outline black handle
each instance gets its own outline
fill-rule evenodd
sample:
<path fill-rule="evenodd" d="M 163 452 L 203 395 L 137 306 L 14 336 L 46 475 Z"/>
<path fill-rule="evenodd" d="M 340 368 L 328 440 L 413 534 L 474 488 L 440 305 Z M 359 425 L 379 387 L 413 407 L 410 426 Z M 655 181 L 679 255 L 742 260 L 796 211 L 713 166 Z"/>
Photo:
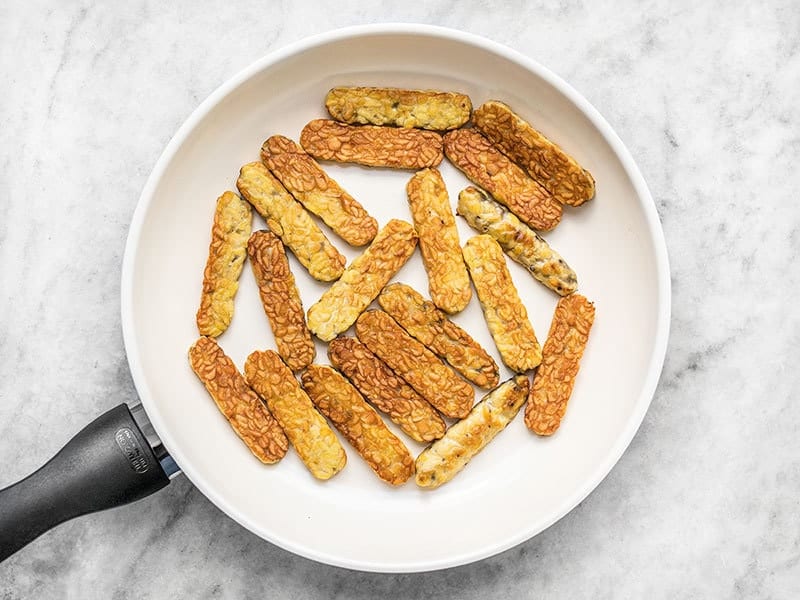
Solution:
<path fill-rule="evenodd" d="M 47 463 L 28 477 L 0 491 L 0 562 L 48 530 L 61 523 L 77 516 L 125 504 L 143 498 L 167 485 L 169 480 L 126 405 L 121 404 L 97 418 L 76 435 Z"/>

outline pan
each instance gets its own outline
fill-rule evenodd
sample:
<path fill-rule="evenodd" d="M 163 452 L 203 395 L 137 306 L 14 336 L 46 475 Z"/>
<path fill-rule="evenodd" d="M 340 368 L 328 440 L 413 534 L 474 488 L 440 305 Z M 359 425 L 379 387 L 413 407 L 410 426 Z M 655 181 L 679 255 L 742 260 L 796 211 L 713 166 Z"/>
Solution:
<path fill-rule="evenodd" d="M 535 61 L 490 40 L 457 31 L 421 25 L 372 25 L 339 30 L 301 41 L 264 57 L 221 86 L 197 108 L 165 148 L 142 192 L 130 228 L 122 270 L 122 323 L 127 356 L 141 405 L 120 405 L 94 420 L 37 472 L 0 492 L 0 559 L 7 557 L 49 529 L 70 518 L 131 502 L 161 489 L 181 473 L 226 514 L 270 543 L 320 562 L 366 571 L 415 572 L 455 566 L 488 557 L 529 539 L 568 513 L 602 481 L 628 446 L 647 411 L 661 371 L 669 331 L 670 281 L 664 238 L 652 198 L 630 153 L 600 114 L 572 87 Z M 581 292 L 595 302 L 597 317 L 565 420 L 555 437 L 537 438 L 517 419 L 453 481 L 432 492 L 410 484 L 395 489 L 380 482 L 355 452 L 348 450 L 348 466 L 330 482 L 315 481 L 291 451 L 279 464 L 267 466 L 256 460 L 234 434 L 188 366 L 186 352 L 197 336 L 195 320 L 215 198 L 226 189 L 234 189 L 239 166 L 256 159 L 265 138 L 278 132 L 296 139 L 305 122 L 325 116 L 323 100 L 328 89 L 337 85 L 364 85 L 455 90 L 468 94 L 476 105 L 491 98 L 505 101 L 578 159 L 598 181 L 596 198 L 581 208 L 567 208 L 560 226 L 546 237 L 578 273 Z M 411 173 L 326 164 L 325 169 L 383 225 L 392 217 L 411 221 L 404 189 Z M 243 272 L 232 326 L 218 340 L 240 369 L 250 351 L 275 346 L 252 276 Z M 540 339 L 546 335 L 557 297 L 513 263 L 508 266 Z M 476 299 L 454 319 L 498 358 Z M 326 288 L 308 277 L 291 255 L 290 260 L 306 309 Z M 426 291 L 426 275 L 418 252 L 395 278 Z M 468 182 L 451 165 L 441 166 L 452 200 Z M 458 219 L 462 243 L 474 233 Z M 317 341 L 317 362 L 326 363 L 325 346 Z M 361 251 L 338 244 L 349 261 Z M 413 455 L 423 449 L 404 437 Z"/>

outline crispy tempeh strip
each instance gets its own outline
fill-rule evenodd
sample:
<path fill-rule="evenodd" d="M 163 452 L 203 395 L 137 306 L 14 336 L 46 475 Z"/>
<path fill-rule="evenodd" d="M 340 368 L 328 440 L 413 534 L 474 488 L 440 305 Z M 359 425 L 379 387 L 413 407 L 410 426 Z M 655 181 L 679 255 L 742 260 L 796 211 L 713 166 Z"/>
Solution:
<path fill-rule="evenodd" d="M 329 342 L 328 353 L 332 365 L 344 374 L 353 384 L 373 405 L 386 414 L 410 437 L 419 442 L 429 442 L 439 438 L 445 433 L 446 426 L 439 414 L 410 386 L 364 345 L 355 338 L 347 337 L 339 337 Z"/>
<path fill-rule="evenodd" d="M 334 425 L 345 437 L 380 478 L 391 485 L 399 485 L 405 483 L 413 473 L 413 459 L 405 445 L 388 429 L 376 411 L 365 401 L 361 395 L 341 374 L 331 367 L 311 364 L 302 376 L 303 386 L 316 406 Z"/>
<path fill-rule="evenodd" d="M 275 351 L 254 351 L 247 358 L 244 371 L 247 382 L 266 402 L 270 410 L 281 426 L 300 458 L 316 479 L 327 480 L 343 469 L 346 463 L 346 455 L 338 439 L 325 420 L 319 413 L 292 373 Z"/>
<path fill-rule="evenodd" d="M 207 261 L 205 266 L 200 307 L 195 317 L 200 335 L 216 337 L 222 334 L 229 326 L 234 312 L 234 298 L 238 288 L 238 281 L 244 264 L 246 243 L 251 230 L 252 214 L 249 204 L 232 192 L 226 191 L 217 200 Z"/>
<path fill-rule="evenodd" d="M 381 230 L 364 253 L 352 261 L 339 280 L 332 285 L 308 311 L 307 320 L 310 330 L 323 341 L 329 341 L 349 328 L 372 301 L 389 280 L 405 263 L 413 252 L 417 242 L 417 236 L 413 227 L 407 222 L 393 219 Z"/>
<path fill-rule="evenodd" d="M 424 265 L 429 277 L 429 290 L 433 304 L 450 314 L 462 311 L 471 300 L 471 289 L 468 275 L 463 259 L 456 225 L 445 184 L 438 170 L 434 169 L 425 169 L 415 174 L 407 184 L 408 199 L 415 227 L 419 237 L 419 243 Z"/>
<path fill-rule="evenodd" d="M 473 183 L 486 190 L 497 200 L 506 206 L 524 222 L 535 229 L 545 231 L 553 229 L 560 221 L 562 214 L 562 205 L 553 198 L 551 194 L 530 177 L 478 132 L 472 129 L 463 129 L 450 132 L 444 136 L 445 153 L 449 160 L 469 178 Z"/>
<path fill-rule="evenodd" d="M 490 199 L 481 189 L 469 187 L 460 192 L 457 213 L 464 217 L 468 224 L 479 232 L 491 235 L 511 258 L 523 266 L 540 282 L 563 297 L 575 291 L 578 285 L 576 274 L 558 253 L 551 249 L 547 242 L 504 207 Z"/>
<path fill-rule="evenodd" d="M 497 242 L 490 236 L 485 234 L 472 237 L 466 244 L 463 250 L 464 257 L 471 275 L 488 327 L 503 361 L 514 372 L 523 372 L 538 366 L 542 359 L 541 348 L 523 305 L 509 273 L 502 250 Z"/>
<path fill-rule="evenodd" d="M 458 128 L 469 120 L 472 109 L 472 105 L 468 96 L 459 93 L 372 87 L 338 87 L 329 90 L 325 101 L 326 107 L 333 118 L 339 121 L 354 124 L 393 125 L 409 128 L 413 127 L 440 131 Z"/>
<path fill-rule="evenodd" d="M 377 221 L 351 196 L 323 171 L 313 158 L 306 153 L 300 146 L 288 138 L 277 135 L 271 137 L 264 142 L 261 151 L 262 160 L 290 193 L 307 209 L 318 216 L 336 233 L 348 243 L 354 246 L 362 246 L 369 243 L 375 236 L 378 230 Z"/>
<path fill-rule="evenodd" d="M 408 285 L 401 283 L 393 283 L 384 288 L 378 298 L 379 305 L 410 334 L 447 362 L 463 376 L 477 385 L 486 388 L 493 388 L 499 381 L 498 366 L 488 353 L 464 330 L 447 318 L 443 312 Z"/>
<path fill-rule="evenodd" d="M 360 341 L 408 383 L 424 398 L 444 415 L 453 418 L 461 418 L 467 415 L 474 401 L 474 392 L 472 387 L 459 377 L 426 347 L 407 333 L 385 312 L 378 310 L 369 310 L 361 315 L 356 322 L 356 333 Z"/>
<path fill-rule="evenodd" d="M 595 183 L 590 173 L 579 165 L 576 160 L 511 110 L 509 106 L 499 101 L 491 100 L 485 103 L 474 112 L 473 118 L 476 128 L 513 160 L 521 166 L 561 203 L 578 206 L 594 197 Z"/>
<path fill-rule="evenodd" d="M 303 369 L 313 361 L 315 354 L 315 346 L 305 322 L 305 315 L 297 287 L 281 242 L 274 234 L 268 231 L 256 231 L 251 236 L 247 246 L 248 256 L 259 290 L 262 304 L 271 326 L 279 354 L 293 371 Z"/>
<path fill-rule="evenodd" d="M 313 278 L 322 281 L 332 281 L 338 279 L 344 270 L 346 259 L 330 242 L 310 215 L 284 188 L 261 161 L 245 164 L 241 169 L 236 185 L 241 193 L 266 220 L 269 227 L 293 253 Z"/>
<path fill-rule="evenodd" d="M 513 420 L 527 397 L 530 382 L 526 376 L 519 375 L 507 381 L 485 396 L 471 411 L 468 416 L 451 427 L 443 437 L 421 453 L 416 460 L 416 482 L 421 488 L 436 488 L 450 480 L 499 433 Z"/>
<path fill-rule="evenodd" d="M 308 123 L 301 132 L 300 144 L 307 153 L 318 160 L 329 160 L 347 163 L 355 163 L 373 167 L 383 167 L 405 169 L 417 169 L 435 166 L 441 163 L 443 156 L 442 136 L 435 132 L 412 129 L 366 125 L 358 126 L 343 124 L 333 120 L 317 119 Z"/>
<path fill-rule="evenodd" d="M 189 359 L 192 368 L 220 410 L 237 434 L 259 460 L 267 464 L 279 461 L 285 454 L 288 448 L 288 441 L 282 429 L 255 392 L 248 386 L 231 359 L 226 355 L 213 338 L 201 337 L 189 348 Z"/>
<path fill-rule="evenodd" d="M 535 376 L 525 415 L 525 422 L 529 429 L 540 435 L 552 435 L 557 430 L 564 415 L 574 386 L 580 363 L 594 319 L 595 311 L 594 305 L 578 293 L 559 299 L 543 351 L 543 360 Z"/>

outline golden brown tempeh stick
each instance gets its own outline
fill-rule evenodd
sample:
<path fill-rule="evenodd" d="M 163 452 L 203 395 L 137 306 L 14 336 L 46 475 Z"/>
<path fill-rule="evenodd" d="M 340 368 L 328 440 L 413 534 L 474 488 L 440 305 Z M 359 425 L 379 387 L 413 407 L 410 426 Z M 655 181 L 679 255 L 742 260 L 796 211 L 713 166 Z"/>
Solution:
<path fill-rule="evenodd" d="M 543 361 L 535 376 L 525 415 L 525 422 L 529 429 L 540 435 L 552 435 L 557 430 L 564 415 L 572 392 L 582 357 L 594 319 L 595 312 L 594 305 L 578 293 L 559 299 L 543 351 Z"/>
<path fill-rule="evenodd" d="M 349 337 L 339 337 L 329 342 L 328 353 L 332 365 L 342 372 L 364 396 L 376 407 L 383 412 L 407 434 L 413 439 L 419 442 L 429 442 L 441 437 L 446 429 L 446 425 L 437 412 L 410 386 L 357 339 Z"/>
<path fill-rule="evenodd" d="M 293 371 L 300 370 L 311 364 L 315 355 L 315 346 L 305 322 L 305 315 L 297 287 L 281 242 L 275 235 L 267 231 L 258 231 L 253 233 L 246 248 L 259 290 L 262 304 L 271 326 L 279 354 Z"/>
<path fill-rule="evenodd" d="M 498 243 L 491 237 L 485 234 L 472 237 L 465 245 L 463 253 L 491 334 L 503 361 L 514 372 L 524 372 L 540 364 L 542 357 L 540 346 L 506 265 L 504 255 Z"/>
<path fill-rule="evenodd" d="M 442 137 L 436 132 L 411 129 L 365 125 L 361 126 L 349 125 L 330 120 L 318 119 L 310 122 L 303 128 L 300 140 L 302 147 L 308 154 L 317 159 L 360 164 L 373 167 L 382 167 L 404 169 L 418 169 L 438 165 L 443 159 Z"/>
<path fill-rule="evenodd" d="M 288 441 L 278 422 L 272 416 L 254 391 L 250 389 L 232 361 L 217 344 L 213 338 L 201 337 L 189 348 L 189 359 L 192 368 L 236 433 L 259 460 L 265 463 L 275 463 L 284 456 L 288 448 Z"/>
<path fill-rule="evenodd" d="M 362 246 L 369 243 L 375 236 L 378 230 L 377 221 L 351 196 L 323 171 L 313 158 L 306 153 L 298 144 L 283 136 L 271 136 L 264 143 L 261 150 L 262 160 L 288 191 L 310 211 L 320 217 L 328 226 L 348 243 L 354 246 Z"/>
<path fill-rule="evenodd" d="M 248 383 L 266 402 L 270 410 L 281 426 L 303 462 L 316 479 L 327 480 L 343 469 L 346 463 L 346 455 L 336 436 L 325 420 L 317 411 L 309 398 L 289 369 L 274 351 L 254 351 L 249 355 L 245 364 L 245 376 Z"/>
<path fill-rule="evenodd" d="M 377 310 L 371 310 L 362 314 L 356 322 L 356 333 L 360 341 L 406 381 L 424 398 L 444 415 L 453 418 L 461 418 L 468 414 L 474 400 L 474 393 L 472 387 L 458 376 L 429 350 L 418 341 L 410 336 L 385 312 Z"/>
<path fill-rule="evenodd" d="M 499 378 L 498 366 L 480 345 L 465 331 L 448 319 L 446 315 L 409 286 L 401 283 L 393 283 L 384 288 L 378 298 L 379 305 L 390 315 L 410 334 L 447 362 L 463 376 L 477 385 L 486 388 L 491 388 L 497 385 Z"/>
<path fill-rule="evenodd" d="M 195 317 L 200 335 L 216 337 L 222 334 L 229 326 L 234 312 L 234 298 L 238 288 L 238 280 L 244 264 L 246 243 L 251 230 L 252 214 L 249 204 L 232 192 L 226 191 L 217 200 L 212 229 L 208 258 L 205 266 L 200 307 Z"/>
<path fill-rule="evenodd" d="M 302 377 L 303 386 L 314 403 L 318 408 L 346 438 L 381 479 L 392 485 L 401 485 L 413 474 L 413 459 L 405 446 L 385 425 L 376 411 L 367 403 L 356 389 L 339 373 L 331 367 L 311 364 Z"/>
<path fill-rule="evenodd" d="M 419 243 L 424 265 L 428 274 L 430 295 L 434 304 L 446 312 L 451 314 L 462 311 L 471 300 L 471 289 L 468 275 L 463 259 L 456 225 L 445 184 L 438 170 L 434 169 L 425 169 L 415 174 L 407 185 L 408 199 L 415 227 L 419 237 Z"/>

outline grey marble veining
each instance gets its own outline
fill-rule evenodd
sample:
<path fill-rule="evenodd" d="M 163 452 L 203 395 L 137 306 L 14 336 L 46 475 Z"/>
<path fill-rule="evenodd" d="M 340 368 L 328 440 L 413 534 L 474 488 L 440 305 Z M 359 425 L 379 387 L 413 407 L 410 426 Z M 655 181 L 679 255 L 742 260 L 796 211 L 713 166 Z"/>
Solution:
<path fill-rule="evenodd" d="M 269 545 L 228 519 L 184 479 L 135 505 L 67 523 L 0 565 L 0 595 L 4 598 L 463 598 L 800 598 L 800 373 L 800 313 L 794 299 L 800 289 L 800 175 L 800 8 L 792 0 L 758 3 L 676 1 L 635 3 L 454 1 L 415 3 L 342 1 L 330 6 L 301 2 L 7 2 L 0 4 L 0 315 L 0 487 L 27 475 L 93 416 L 119 402 L 136 399 L 123 350 L 119 318 L 120 267 L 128 224 L 144 181 L 168 139 L 196 105 L 229 76 L 272 49 L 311 34 L 346 25 L 386 21 L 426 22 L 489 36 L 539 60 L 573 84 L 607 118 L 634 155 L 654 195 L 669 247 L 673 286 L 672 332 L 664 372 L 650 411 L 632 445 L 605 481 L 572 513 L 534 539 L 496 557 L 465 567 L 418 575 L 361 574 L 317 564 Z"/>

